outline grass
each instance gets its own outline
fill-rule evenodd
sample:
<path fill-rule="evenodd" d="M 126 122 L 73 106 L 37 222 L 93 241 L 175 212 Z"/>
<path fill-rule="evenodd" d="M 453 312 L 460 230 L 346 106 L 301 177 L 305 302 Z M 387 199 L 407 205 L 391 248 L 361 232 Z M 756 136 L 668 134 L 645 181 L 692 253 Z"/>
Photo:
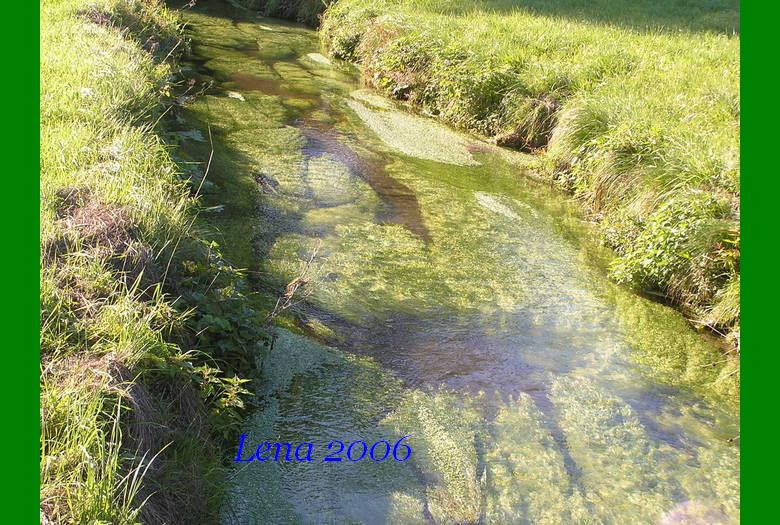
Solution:
<path fill-rule="evenodd" d="M 41 521 L 49 523 L 196 523 L 214 521 L 219 509 L 224 469 L 221 444 L 241 420 L 247 392 L 237 374 L 251 373 L 255 349 L 232 331 L 262 342 L 261 318 L 246 301 L 243 275 L 223 261 L 219 249 L 196 222 L 196 182 L 178 168 L 160 137 L 165 108 L 174 102 L 175 58 L 184 45 L 178 20 L 156 0 L 41 0 L 40 154 L 41 330 L 40 420 L 41 430 Z"/>
<path fill-rule="evenodd" d="M 319 22 L 320 17 L 325 6 L 333 0 L 227 0 L 228 3 L 239 7 L 258 12 L 265 16 L 289 19 L 312 26 L 316 26 Z"/>
<path fill-rule="evenodd" d="M 517 0 L 339 0 L 326 9 L 320 31 L 332 55 L 359 63 L 368 84 L 452 125 L 495 138 L 497 143 L 537 154 L 536 169 L 578 199 L 602 229 L 605 241 L 619 254 L 612 271 L 614 278 L 677 304 L 693 321 L 739 339 L 739 7 L 735 1 L 592 2 Z"/>

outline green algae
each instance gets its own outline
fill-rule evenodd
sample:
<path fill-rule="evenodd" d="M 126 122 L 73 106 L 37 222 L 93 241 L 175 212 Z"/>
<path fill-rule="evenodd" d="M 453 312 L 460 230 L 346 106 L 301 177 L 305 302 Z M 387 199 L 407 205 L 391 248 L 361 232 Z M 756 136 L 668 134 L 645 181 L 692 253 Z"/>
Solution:
<path fill-rule="evenodd" d="M 293 524 L 302 523 L 295 513 L 293 508 L 286 500 L 283 488 L 282 472 L 277 463 L 269 463 L 262 469 L 254 468 L 250 462 L 235 469 L 230 475 L 230 486 L 227 502 L 221 509 L 221 522 L 225 524 L 260 523 L 286 523 Z M 255 436 L 262 440 L 273 434 L 273 426 L 278 414 L 278 401 L 270 399 L 266 407 L 255 412 L 246 423 L 251 430 L 250 438 Z"/>
<path fill-rule="evenodd" d="M 609 522 L 619 520 L 621 516 L 634 516 L 639 522 L 651 522 L 673 505 L 676 489 L 675 478 L 664 472 L 659 450 L 648 438 L 637 416 L 629 406 L 595 388 L 591 382 L 566 378 L 555 382 L 552 391 L 553 402 L 560 414 L 560 424 L 566 436 L 567 447 L 582 473 L 581 482 L 584 488 L 588 502 L 595 507 L 596 513 Z M 609 483 L 603 476 L 609 472 Z"/>
<path fill-rule="evenodd" d="M 543 416 L 530 396 L 522 394 L 515 400 L 510 399 L 499 411 L 491 426 L 491 446 L 486 454 L 485 462 L 488 466 L 488 496 L 486 504 L 486 521 L 490 523 L 537 523 L 542 524 L 565 523 L 590 523 L 597 522 L 587 511 L 582 495 L 578 492 L 566 469 L 560 447 L 545 427 Z"/>
<path fill-rule="evenodd" d="M 382 515 L 385 523 L 424 523 L 422 491 L 413 468 L 395 461 L 322 463 L 328 441 L 336 439 L 349 443 L 357 438 L 371 444 L 384 438 L 392 443 L 403 435 L 393 436 L 392 430 L 380 420 L 402 394 L 402 384 L 368 359 L 354 357 L 316 343 L 281 329 L 273 351 L 262 363 L 268 379 L 263 389 L 271 402 L 247 423 L 247 436 L 258 443 L 270 439 L 281 442 L 314 442 L 316 460 L 310 463 L 238 464 L 235 470 L 234 491 L 228 507 L 236 523 L 259 522 L 311 523 L 316 522 L 372 522 L 372 516 Z M 290 505 L 285 504 L 276 509 L 269 507 L 273 497 L 292 501 L 297 515 L 289 514 Z M 320 418 L 311 418 L 308 414 L 319 414 Z"/>
<path fill-rule="evenodd" d="M 231 479 L 231 496 L 223 512 L 224 522 L 345 523 L 454 523 L 598 523 L 653 522 L 696 511 L 737 520 L 739 453 L 724 441 L 737 433 L 731 400 L 738 384 L 719 360 L 718 350 L 690 329 L 677 313 L 611 285 L 603 275 L 608 257 L 571 205 L 551 190 L 516 176 L 526 159 L 444 128 L 429 119 L 401 113 L 395 104 L 350 84 L 350 74 L 311 58 L 318 48 L 313 33 L 264 19 L 263 26 L 193 13 L 192 28 L 200 76 L 220 82 L 186 106 L 180 137 L 191 160 L 213 157 L 203 197 L 205 206 L 224 206 L 212 219 L 225 239 L 226 252 L 261 276 L 263 287 L 279 288 L 298 276 L 316 248 L 309 275 L 314 284 L 305 305 L 313 315 L 296 314 L 285 320 L 321 341 L 336 342 L 351 353 L 327 347 L 280 329 L 273 352 L 263 362 L 262 405 L 246 425 L 246 434 L 256 441 L 394 440 L 408 434 L 414 452 L 408 463 L 302 464 L 238 465 Z"/>
<path fill-rule="evenodd" d="M 462 135 L 434 121 L 426 119 L 395 110 L 375 110 L 355 100 L 348 102 L 349 107 L 388 145 L 407 155 L 439 162 L 464 166 L 478 164 L 471 154 L 468 148 L 469 141 Z M 425 136 L 426 140 L 419 140 L 421 135 Z"/>
<path fill-rule="evenodd" d="M 481 417 L 472 400 L 460 398 L 444 392 L 434 395 L 411 391 L 404 399 L 395 413 L 384 420 L 399 433 L 414 428 L 414 435 L 409 441 L 414 453 L 414 464 L 420 471 L 425 481 L 428 509 L 437 524 L 472 523 L 478 521 L 481 509 L 482 493 L 482 473 L 478 471 L 477 441 L 480 430 Z"/>
<path fill-rule="evenodd" d="M 593 513 L 608 523 L 619 522 L 627 515 L 641 522 L 654 522 L 681 502 L 692 500 L 719 513 L 726 508 L 730 513 L 729 523 L 737 519 L 738 497 L 733 489 L 739 483 L 730 475 L 711 463 L 713 450 L 717 450 L 718 459 L 733 468 L 738 468 L 738 454 L 733 447 L 725 447 L 716 442 L 702 447 L 692 447 L 691 451 L 676 449 L 663 442 L 651 440 L 636 412 L 625 402 L 598 389 L 592 381 L 572 378 L 560 378 L 553 383 L 552 396 L 566 439 L 567 447 L 581 472 L 580 480 L 587 503 L 593 508 Z M 693 457 L 707 465 L 703 468 L 683 468 Z"/>
<path fill-rule="evenodd" d="M 372 107 L 375 109 L 388 110 L 393 110 L 397 109 L 394 103 L 390 100 L 370 90 L 361 89 L 359 90 L 355 90 L 350 93 L 350 96 L 356 100 Z"/>
<path fill-rule="evenodd" d="M 711 398 L 727 404 L 739 403 L 739 392 L 738 363 L 724 358 L 722 352 L 717 347 L 689 329 L 686 320 L 670 309 L 616 288 L 613 298 L 618 320 L 625 331 L 627 339 L 636 350 L 634 357 L 648 375 L 661 382 L 681 385 L 700 391 Z"/>

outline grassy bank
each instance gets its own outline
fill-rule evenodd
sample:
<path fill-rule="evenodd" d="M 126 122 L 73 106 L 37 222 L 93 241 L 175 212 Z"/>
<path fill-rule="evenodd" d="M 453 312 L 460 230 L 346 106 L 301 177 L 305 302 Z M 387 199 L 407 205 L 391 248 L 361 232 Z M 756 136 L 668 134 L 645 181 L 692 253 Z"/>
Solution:
<path fill-rule="evenodd" d="M 205 171 L 200 165 L 181 173 L 161 138 L 166 108 L 174 104 L 175 58 L 185 46 L 176 18 L 155 0 L 41 0 L 41 175 L 40 205 L 41 279 L 40 471 L 41 523 L 202 523 L 216 520 L 223 481 L 223 440 L 231 435 L 242 417 L 247 393 L 241 375 L 251 375 L 257 348 L 247 341 L 264 341 L 260 316 L 247 305 L 243 275 L 224 261 L 218 248 L 197 225 L 197 191 Z"/>
<path fill-rule="evenodd" d="M 739 317 L 739 15 L 737 1 L 690 2 L 682 6 L 674 2 L 591 2 L 516 0 L 425 1 L 391 0 L 339 0 L 326 10 L 320 30 L 332 55 L 360 64 L 368 84 L 454 126 L 491 137 L 499 144 L 537 154 L 533 166 L 538 172 L 577 198 L 603 231 L 603 239 L 618 253 L 610 271 L 615 279 L 679 306 L 693 322 L 728 335 L 738 349 Z"/>
<path fill-rule="evenodd" d="M 229 3 L 240 8 L 259 13 L 264 16 L 280 18 L 293 20 L 313 27 L 318 25 L 320 20 L 321 15 L 327 5 L 335 0 L 225 0 Z"/>

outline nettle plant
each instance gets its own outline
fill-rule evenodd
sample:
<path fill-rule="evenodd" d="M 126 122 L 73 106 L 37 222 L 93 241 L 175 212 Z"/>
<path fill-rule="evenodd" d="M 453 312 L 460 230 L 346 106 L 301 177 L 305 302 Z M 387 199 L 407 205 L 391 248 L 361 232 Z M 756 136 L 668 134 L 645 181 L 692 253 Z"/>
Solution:
<path fill-rule="evenodd" d="M 709 194 L 697 191 L 691 191 L 664 203 L 644 221 L 636 235 L 613 263 L 610 270 L 617 281 L 647 290 L 662 290 L 688 303 L 710 303 L 714 296 L 739 269 L 739 233 L 729 220 L 730 210 L 727 203 Z"/>
<path fill-rule="evenodd" d="M 227 438 L 244 418 L 245 402 L 252 394 L 245 386 L 257 372 L 258 364 L 270 345 L 271 338 L 264 325 L 264 317 L 254 308 L 245 291 L 247 287 L 243 272 L 225 262 L 216 243 L 202 241 L 196 255 L 182 260 L 176 279 L 179 297 L 179 307 L 186 310 L 184 347 L 193 349 L 183 362 L 170 364 L 172 368 L 184 367 L 209 407 L 214 428 L 219 428 Z"/>
<path fill-rule="evenodd" d="M 182 262 L 183 271 L 181 301 L 191 311 L 186 324 L 195 336 L 197 348 L 210 356 L 221 365 L 226 373 L 243 373 L 256 368 L 256 361 L 270 345 L 270 336 L 263 325 L 264 318 L 254 309 L 245 292 L 246 286 L 245 277 L 242 271 L 226 263 L 219 253 L 217 243 L 204 243 L 206 256 L 195 260 L 189 259 Z"/>

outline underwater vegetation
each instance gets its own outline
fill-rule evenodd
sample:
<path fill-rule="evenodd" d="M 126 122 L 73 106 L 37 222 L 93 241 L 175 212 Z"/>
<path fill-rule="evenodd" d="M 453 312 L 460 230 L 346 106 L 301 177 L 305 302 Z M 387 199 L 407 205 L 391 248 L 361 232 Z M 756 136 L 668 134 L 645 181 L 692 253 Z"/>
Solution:
<path fill-rule="evenodd" d="M 538 154 L 534 170 L 574 197 L 600 226 L 603 241 L 619 254 L 611 271 L 614 279 L 677 305 L 694 323 L 722 334 L 739 350 L 739 10 L 737 1 L 689 2 L 684 7 L 674 2 L 588 2 L 517 0 L 430 1 L 382 0 L 342 0 L 332 3 L 322 17 L 321 36 L 331 55 L 357 63 L 367 84 L 453 126 L 491 137 L 497 144 Z"/>
<path fill-rule="evenodd" d="M 407 434 L 413 452 L 408 462 L 262 462 L 236 463 L 230 477 L 228 499 L 222 509 L 222 521 L 405 523 L 581 523 L 651 522 L 703 516 L 717 524 L 738 521 L 739 449 L 727 441 L 737 435 L 735 365 L 672 309 L 636 295 L 606 279 L 611 254 L 594 243 L 597 233 L 556 189 L 518 176 L 534 159 L 440 125 L 368 90 L 358 89 L 349 68 L 319 59 L 315 34 L 297 26 L 200 10 L 185 13 L 195 51 L 192 75 L 213 87 L 186 105 L 179 132 L 210 129 L 220 164 L 212 164 L 205 204 L 220 208 L 211 219 L 222 227 L 226 253 L 250 257 L 259 290 L 281 290 L 305 271 L 310 294 L 280 318 L 272 351 L 262 358 L 263 381 L 255 387 L 259 407 L 241 428 L 248 442 L 313 443 L 396 440 Z M 208 152 L 211 144 L 184 137 L 180 150 Z"/>

